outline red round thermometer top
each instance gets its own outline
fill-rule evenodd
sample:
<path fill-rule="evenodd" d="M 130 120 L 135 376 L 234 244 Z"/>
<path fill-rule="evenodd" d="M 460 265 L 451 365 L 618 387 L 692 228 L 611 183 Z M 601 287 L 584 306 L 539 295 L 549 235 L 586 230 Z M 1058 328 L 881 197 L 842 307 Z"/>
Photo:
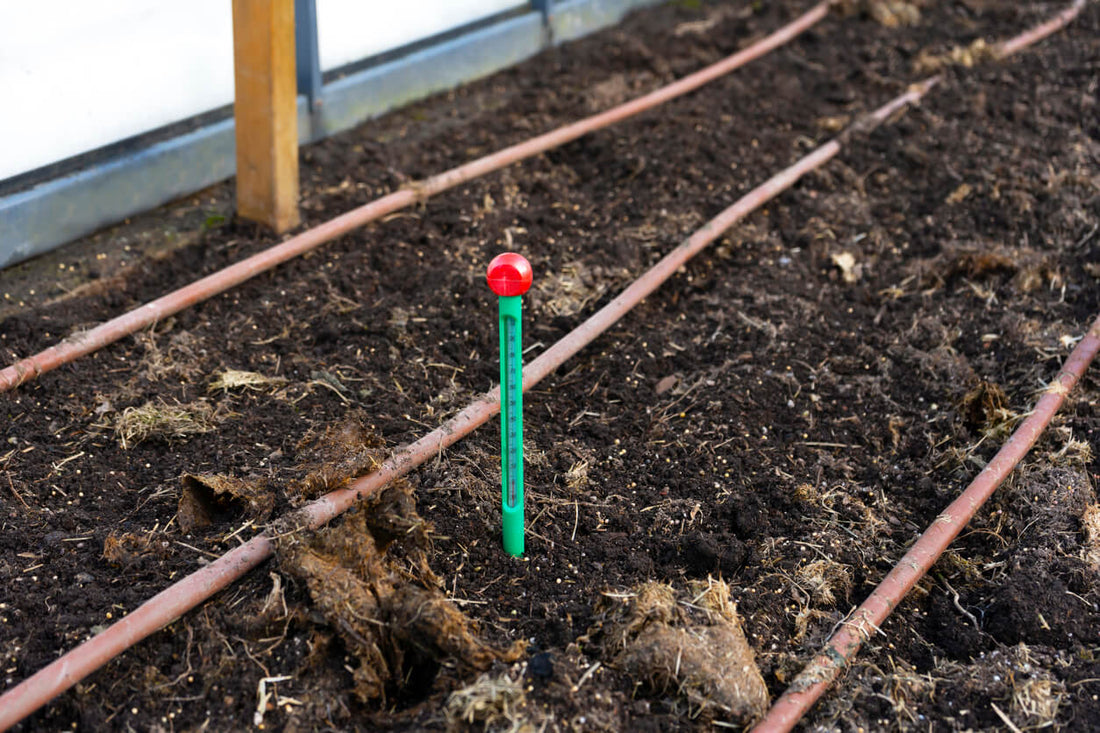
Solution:
<path fill-rule="evenodd" d="M 519 296 L 527 292 L 532 282 L 532 269 L 530 263 L 521 255 L 509 252 L 498 255 L 490 262 L 487 273 L 488 285 L 497 296 Z"/>

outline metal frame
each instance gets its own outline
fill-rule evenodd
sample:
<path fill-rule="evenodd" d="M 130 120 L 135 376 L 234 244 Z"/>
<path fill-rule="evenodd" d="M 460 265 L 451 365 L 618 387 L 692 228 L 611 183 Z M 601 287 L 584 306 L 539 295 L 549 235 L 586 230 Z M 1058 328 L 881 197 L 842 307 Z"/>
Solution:
<path fill-rule="evenodd" d="M 295 28 L 297 83 L 298 93 L 306 98 L 308 107 L 313 112 L 318 112 L 321 106 L 322 84 L 322 73 L 319 56 L 319 48 L 315 0 L 295 0 Z"/>
<path fill-rule="evenodd" d="M 620 21 L 629 10 L 655 4 L 660 0 L 531 0 L 531 10 L 322 86 L 318 55 L 315 0 L 295 0 L 300 143 L 307 143 L 350 128 L 408 102 L 487 75 L 531 57 L 551 45 L 568 41 Z M 25 260 L 104 227 L 231 177 L 235 166 L 234 122 L 229 118 L 0 198 L 0 269 Z"/>

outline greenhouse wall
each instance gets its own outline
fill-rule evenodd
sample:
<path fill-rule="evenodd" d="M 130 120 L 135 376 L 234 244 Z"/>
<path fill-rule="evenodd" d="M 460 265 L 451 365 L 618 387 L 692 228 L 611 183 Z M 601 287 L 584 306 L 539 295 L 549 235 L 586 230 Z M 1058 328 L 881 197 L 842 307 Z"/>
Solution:
<path fill-rule="evenodd" d="M 35 3 L 0 3 L 0 89 L 11 107 L 0 119 L 0 135 L 9 142 L 0 158 L 0 268 L 9 265 L 234 175 L 232 13 L 226 0 L 196 0 L 183 4 L 120 0 L 106 4 L 64 0 L 41 0 Z M 633 8 L 654 4 L 655 0 L 420 0 L 408 3 L 378 3 L 353 0 L 296 0 L 300 142 L 308 143 L 359 124 L 396 107 L 513 65 L 544 49 L 614 23 Z"/>

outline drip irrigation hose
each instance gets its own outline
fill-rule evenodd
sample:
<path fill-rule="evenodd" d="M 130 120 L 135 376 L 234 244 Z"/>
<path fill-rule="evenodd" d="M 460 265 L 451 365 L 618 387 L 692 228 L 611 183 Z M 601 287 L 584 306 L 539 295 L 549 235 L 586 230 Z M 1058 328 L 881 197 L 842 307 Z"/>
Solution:
<path fill-rule="evenodd" d="M 858 609 L 849 616 L 824 647 L 795 679 L 753 731 L 759 733 L 791 730 L 803 715 L 849 664 L 864 642 L 880 629 L 882 623 L 938 559 L 969 521 L 1032 447 L 1094 358 L 1100 348 L 1100 318 L 1096 319 L 1038 402 L 1032 412 L 967 488 L 934 520 L 911 548 Z"/>
<path fill-rule="evenodd" d="M 1061 12 L 1049 20 L 1013 38 L 1004 41 L 998 45 L 997 54 L 999 58 L 1004 58 L 1012 55 L 1046 38 L 1064 28 L 1076 18 L 1089 0 L 1075 0 Z"/>
<path fill-rule="evenodd" d="M 270 534 L 260 534 L 159 593 L 113 625 L 70 651 L 0 697 L 0 731 L 4 731 L 133 645 L 167 625 L 246 574 L 275 552 L 274 537 L 306 527 L 316 529 L 348 509 L 355 503 L 432 458 L 496 415 L 499 410 L 499 385 L 478 398 L 434 431 L 397 450 L 374 471 L 345 487 L 325 495 L 276 522 Z M 689 236 L 614 299 L 524 367 L 523 391 L 527 391 L 618 321 L 625 314 L 654 291 L 688 261 L 735 224 L 795 184 L 801 177 L 825 164 L 839 153 L 849 134 L 845 133 L 821 146 L 761 184 Z M 865 131 L 886 121 L 892 114 L 917 101 L 938 79 L 932 79 L 912 88 L 860 120 L 852 129 Z"/>
<path fill-rule="evenodd" d="M 880 629 L 882 623 L 929 570 L 986 501 L 1029 451 L 1100 350 L 1100 320 L 1098 316 L 1030 414 L 975 479 L 931 524 L 864 602 L 849 616 L 753 729 L 753 733 L 775 733 L 791 730 L 850 663 L 865 641 Z M 1052 19 L 996 46 L 996 58 L 1003 58 L 1034 44 L 1066 26 L 1081 12 L 1087 0 L 1076 1 Z"/>
<path fill-rule="evenodd" d="M 824 0 L 790 23 L 733 55 L 668 85 L 631 101 L 430 177 L 347 212 L 276 245 L 90 329 L 73 335 L 55 345 L 0 370 L 0 394 L 160 321 L 191 306 L 204 301 L 355 229 L 468 181 L 568 143 L 588 133 L 616 123 L 690 92 L 784 45 L 826 17 L 834 0 Z"/>

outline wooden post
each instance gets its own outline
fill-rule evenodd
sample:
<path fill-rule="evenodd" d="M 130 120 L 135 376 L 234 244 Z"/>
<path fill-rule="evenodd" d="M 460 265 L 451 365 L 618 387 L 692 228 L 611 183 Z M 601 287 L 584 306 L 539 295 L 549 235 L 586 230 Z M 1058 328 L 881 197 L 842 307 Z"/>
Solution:
<path fill-rule="evenodd" d="M 237 211 L 240 216 L 270 227 L 281 234 L 299 223 L 298 194 L 299 190 L 294 9 L 294 0 L 232 0 L 234 42 L 237 185 Z"/>

